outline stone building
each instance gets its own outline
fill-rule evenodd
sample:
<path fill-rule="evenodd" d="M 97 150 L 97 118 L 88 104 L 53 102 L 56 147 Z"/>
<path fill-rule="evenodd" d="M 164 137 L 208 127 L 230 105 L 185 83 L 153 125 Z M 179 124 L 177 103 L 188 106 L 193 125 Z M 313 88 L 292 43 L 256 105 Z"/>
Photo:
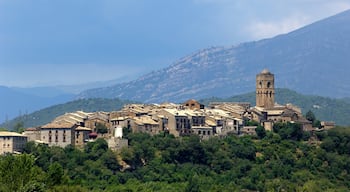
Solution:
<path fill-rule="evenodd" d="M 260 123 L 264 126 L 266 130 L 270 130 L 271 131 L 275 122 L 293 122 L 302 124 L 304 130 L 308 130 L 312 122 L 307 121 L 301 112 L 300 108 L 296 107 L 291 104 L 281 105 L 275 103 L 275 92 L 274 81 L 275 83 L 274 75 L 265 68 L 262 72 L 256 75 L 256 106 L 250 109 L 248 113 L 251 119 Z"/>
<path fill-rule="evenodd" d="M 1 154 L 10 153 L 19 153 L 23 152 L 23 150 L 27 141 L 27 137 L 24 135 L 18 133 L 5 131 L 1 131 L 0 134 L 0 156 Z"/>
<path fill-rule="evenodd" d="M 204 109 L 204 105 L 193 99 L 191 99 L 187 101 L 182 105 L 185 106 L 187 108 L 192 110 L 197 109 Z"/>
<path fill-rule="evenodd" d="M 184 110 L 172 109 L 164 109 L 158 113 L 163 116 L 167 119 L 167 127 L 166 129 L 170 132 L 168 133 L 172 134 L 177 137 L 183 135 L 190 134 L 192 133 L 191 128 L 191 122 Z"/>
<path fill-rule="evenodd" d="M 273 108 L 274 106 L 275 101 L 274 100 L 275 93 L 274 86 L 274 74 L 273 74 L 266 69 L 265 68 L 262 72 L 256 75 L 256 106 L 258 107 L 262 107 L 266 109 Z"/>
<path fill-rule="evenodd" d="M 90 128 L 79 126 L 75 128 L 75 143 L 74 145 L 81 148 L 86 144 L 89 140 L 90 139 L 89 134 L 92 133 L 92 129 Z"/>
<path fill-rule="evenodd" d="M 71 145 L 75 145 L 75 128 L 78 126 L 75 124 L 60 122 L 52 122 L 41 127 L 41 141 L 42 141 L 50 146 L 58 146 L 63 148 L 71 144 Z"/>

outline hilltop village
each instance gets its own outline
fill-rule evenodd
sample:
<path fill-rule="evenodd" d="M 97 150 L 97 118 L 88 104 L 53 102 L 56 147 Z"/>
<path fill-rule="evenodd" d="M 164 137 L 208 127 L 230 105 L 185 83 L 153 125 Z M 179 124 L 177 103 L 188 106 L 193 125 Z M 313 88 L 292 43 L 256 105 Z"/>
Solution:
<path fill-rule="evenodd" d="M 123 138 L 123 131 L 140 132 L 148 133 L 152 135 L 158 134 L 162 132 L 172 134 L 176 137 L 179 137 L 191 134 L 196 134 L 202 139 L 207 139 L 211 137 L 224 137 L 229 134 L 244 135 L 255 135 L 257 126 L 248 126 L 248 123 L 253 121 L 264 127 L 266 131 L 271 131 L 275 122 L 288 122 L 301 124 L 304 131 L 318 131 L 335 127 L 333 123 L 322 122 L 322 129 L 313 127 L 311 122 L 306 119 L 299 108 L 291 104 L 282 105 L 275 103 L 275 83 L 274 74 L 265 69 L 260 73 L 256 75 L 256 106 L 251 106 L 250 103 L 236 102 L 214 102 L 206 106 L 192 99 L 180 104 L 169 103 L 155 104 L 129 104 L 124 106 L 120 111 L 104 112 L 101 111 L 92 113 L 80 111 L 65 114 L 56 118 L 48 124 L 33 128 L 27 128 L 22 134 L 11 132 L 0 132 L 0 154 L 7 153 L 21 153 L 24 147 L 26 142 L 31 141 L 42 143 L 52 146 L 64 147 L 68 145 L 72 145 L 78 147 L 82 147 L 88 142 L 101 138 L 105 139 L 112 150 L 118 150 L 129 145 L 127 140 Z"/>

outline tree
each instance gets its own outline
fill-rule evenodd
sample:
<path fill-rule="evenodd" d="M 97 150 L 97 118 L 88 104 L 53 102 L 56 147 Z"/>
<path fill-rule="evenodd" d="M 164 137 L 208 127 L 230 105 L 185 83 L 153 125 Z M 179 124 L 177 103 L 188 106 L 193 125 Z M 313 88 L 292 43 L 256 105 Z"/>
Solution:
<path fill-rule="evenodd" d="M 49 186 L 53 186 L 62 184 L 64 173 L 64 171 L 62 167 L 59 163 L 55 162 L 49 166 L 49 168 L 47 174 L 47 182 Z"/>
<path fill-rule="evenodd" d="M 264 127 L 260 125 L 255 129 L 257 135 L 260 139 L 264 138 L 266 135 L 266 131 Z"/>
<path fill-rule="evenodd" d="M 34 158 L 32 155 L 24 154 L 16 156 L 11 155 L 7 155 L 0 157 L 0 191 L 18 191 L 24 188 L 30 182 L 35 183 L 41 181 L 36 181 L 41 178 L 40 174 L 43 174 L 41 170 L 34 166 Z"/>
<path fill-rule="evenodd" d="M 21 120 L 21 122 L 17 122 L 14 127 L 14 130 L 19 133 L 25 132 L 24 131 L 24 124 Z"/>
<path fill-rule="evenodd" d="M 312 122 L 313 123 L 316 119 L 315 115 L 314 114 L 310 109 L 306 114 L 305 116 L 307 120 Z"/>
<path fill-rule="evenodd" d="M 96 126 L 96 132 L 102 134 L 108 133 L 108 129 L 105 125 L 101 123 L 97 123 Z"/>

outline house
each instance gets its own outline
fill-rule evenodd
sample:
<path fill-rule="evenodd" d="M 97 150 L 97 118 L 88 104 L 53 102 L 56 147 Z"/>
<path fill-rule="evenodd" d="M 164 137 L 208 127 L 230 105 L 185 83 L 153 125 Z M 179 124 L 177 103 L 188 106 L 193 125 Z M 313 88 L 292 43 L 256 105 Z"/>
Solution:
<path fill-rule="evenodd" d="M 42 141 L 50 146 L 58 146 L 63 148 L 67 146 L 68 145 L 75 145 L 75 130 L 77 126 L 78 125 L 70 123 L 64 122 L 52 122 L 41 127 L 41 139 Z"/>
<path fill-rule="evenodd" d="M 193 126 L 191 127 L 192 133 L 197 135 L 202 139 L 207 139 L 213 136 L 214 135 L 213 130 L 213 128 L 209 126 Z"/>
<path fill-rule="evenodd" d="M 1 131 L 0 134 L 0 156 L 1 154 L 10 153 L 19 153 L 23 152 L 24 147 L 27 142 L 27 137 L 24 135 L 18 133 L 5 131 Z"/>
<path fill-rule="evenodd" d="M 158 134 L 160 131 L 160 124 L 149 116 L 147 115 L 142 115 L 144 116 L 140 116 L 132 118 L 131 122 L 132 126 L 131 125 L 133 132 L 139 132 L 148 133 L 152 135 Z"/>
<path fill-rule="evenodd" d="M 22 134 L 26 136 L 28 141 L 33 141 L 35 142 L 40 140 L 40 127 L 35 127 L 37 128 L 32 127 L 34 128 L 28 128 L 24 130 L 26 131 L 22 132 L 24 133 Z"/>
<path fill-rule="evenodd" d="M 186 113 L 186 110 L 180 109 L 164 109 L 159 112 L 159 115 L 161 115 L 167 118 L 167 127 L 166 129 L 170 132 L 168 133 L 172 134 L 177 137 L 179 136 L 186 135 L 192 133 L 191 128 L 191 121 Z"/>
<path fill-rule="evenodd" d="M 335 123 L 333 122 L 321 121 L 321 128 L 325 130 L 329 130 L 330 129 L 335 128 Z"/>
<path fill-rule="evenodd" d="M 243 135 L 256 135 L 256 130 L 257 126 L 243 126 L 240 131 L 240 134 Z"/>
<path fill-rule="evenodd" d="M 183 106 L 184 106 L 188 109 L 194 110 L 195 109 L 204 109 L 204 105 L 193 99 L 191 99 L 189 100 L 184 103 L 183 102 Z"/>
<path fill-rule="evenodd" d="M 89 134 L 92 133 L 92 129 L 90 128 L 79 126 L 75 128 L 75 146 L 82 148 L 89 140 L 90 139 Z"/>
<path fill-rule="evenodd" d="M 86 127 L 91 128 L 93 132 L 97 132 L 96 128 L 99 123 L 107 128 L 107 135 L 111 136 L 112 132 L 110 125 L 109 118 L 109 113 L 103 112 L 96 112 L 94 113 L 89 114 L 87 119 L 85 120 L 83 125 Z"/>

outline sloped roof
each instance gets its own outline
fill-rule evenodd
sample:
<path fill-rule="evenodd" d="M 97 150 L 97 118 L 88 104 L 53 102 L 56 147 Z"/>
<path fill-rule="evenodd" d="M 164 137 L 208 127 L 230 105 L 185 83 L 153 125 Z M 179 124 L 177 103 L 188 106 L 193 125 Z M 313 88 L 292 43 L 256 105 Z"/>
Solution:
<path fill-rule="evenodd" d="M 0 136 L 13 137 L 27 137 L 27 136 L 14 132 L 4 131 L 0 131 Z"/>
<path fill-rule="evenodd" d="M 75 125 L 73 123 L 63 122 L 52 122 L 50 123 L 49 123 L 41 127 L 43 129 L 58 128 L 71 128 Z"/>

